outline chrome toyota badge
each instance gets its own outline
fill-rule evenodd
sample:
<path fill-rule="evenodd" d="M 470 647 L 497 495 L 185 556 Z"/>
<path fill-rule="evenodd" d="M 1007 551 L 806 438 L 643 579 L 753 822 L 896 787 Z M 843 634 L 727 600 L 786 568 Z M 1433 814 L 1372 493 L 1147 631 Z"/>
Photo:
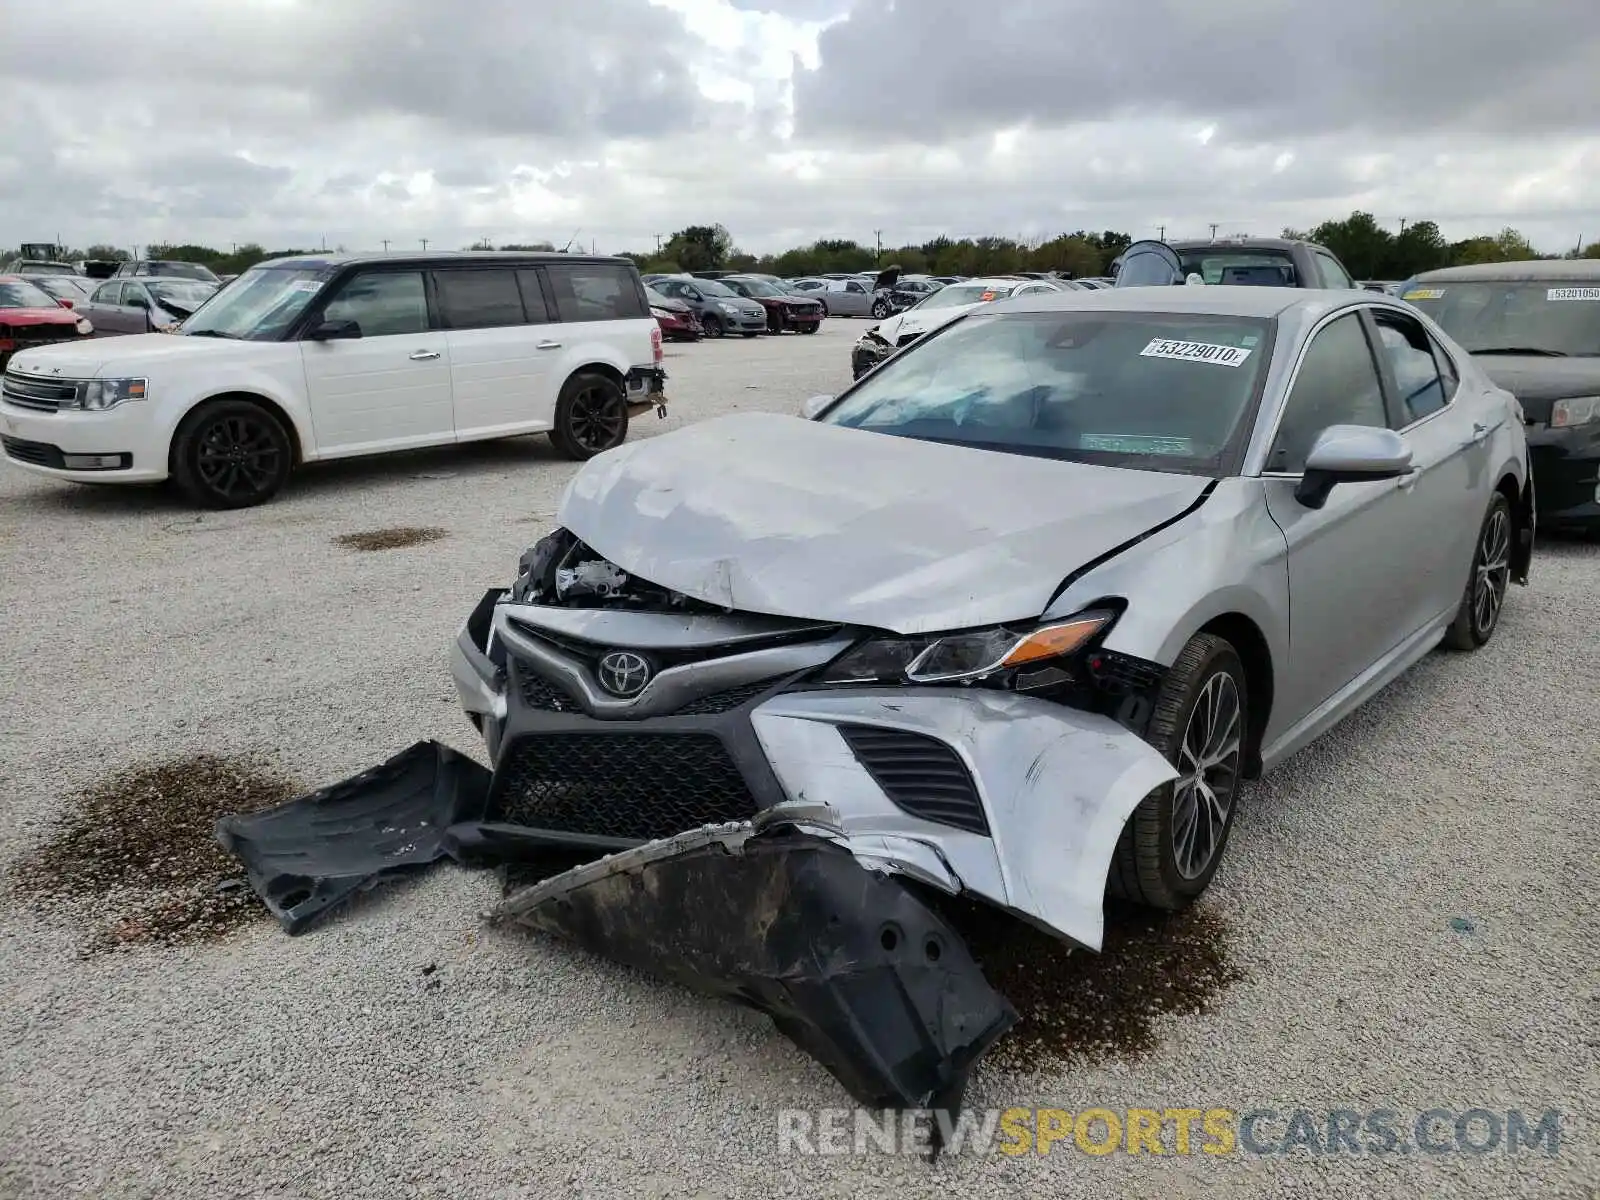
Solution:
<path fill-rule="evenodd" d="M 643 691 L 652 677 L 651 665 L 642 655 L 629 651 L 611 651 L 601 658 L 598 668 L 598 679 L 603 689 L 614 696 L 621 698 L 631 698 Z"/>

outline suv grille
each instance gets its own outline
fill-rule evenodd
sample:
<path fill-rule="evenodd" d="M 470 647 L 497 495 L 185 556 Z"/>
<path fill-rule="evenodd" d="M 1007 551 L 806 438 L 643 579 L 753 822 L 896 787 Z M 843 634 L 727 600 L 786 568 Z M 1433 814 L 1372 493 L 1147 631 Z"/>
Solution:
<path fill-rule="evenodd" d="M 58 411 L 62 403 L 74 400 L 79 386 L 77 382 L 42 378 L 7 372 L 0 383 L 0 394 L 6 402 L 15 406 L 50 412 Z"/>
<path fill-rule="evenodd" d="M 543 734 L 523 737 L 510 746 L 496 775 L 497 787 L 490 804 L 491 817 L 542 829 L 637 842 L 667 837 L 708 824 L 750 820 L 757 806 L 738 770 L 720 741 L 710 734 Z"/>
<path fill-rule="evenodd" d="M 982 803 L 966 766 L 954 749 L 936 738 L 900 730 L 858 725 L 838 725 L 837 730 L 866 771 L 897 807 L 914 816 L 988 837 L 989 829 Z"/>

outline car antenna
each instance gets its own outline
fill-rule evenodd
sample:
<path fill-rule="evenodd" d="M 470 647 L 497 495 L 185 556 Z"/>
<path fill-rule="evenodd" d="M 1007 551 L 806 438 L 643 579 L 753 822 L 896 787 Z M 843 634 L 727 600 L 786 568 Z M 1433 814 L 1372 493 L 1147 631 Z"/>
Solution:
<path fill-rule="evenodd" d="M 574 233 L 563 247 L 560 253 L 568 253 L 573 243 L 581 231 L 581 227 L 573 232 Z"/>

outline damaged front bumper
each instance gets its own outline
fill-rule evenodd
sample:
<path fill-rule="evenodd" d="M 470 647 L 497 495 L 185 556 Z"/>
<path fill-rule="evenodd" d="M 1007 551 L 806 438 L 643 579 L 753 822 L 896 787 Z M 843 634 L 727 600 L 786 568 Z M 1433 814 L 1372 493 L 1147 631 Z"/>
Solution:
<path fill-rule="evenodd" d="M 738 614 L 692 615 L 518 604 L 497 589 L 484 596 L 456 640 L 451 667 L 463 706 L 483 734 L 494 768 L 489 814 L 527 843 L 614 853 L 708 825 L 750 821 L 782 804 L 825 805 L 838 819 L 837 843 L 867 867 L 995 905 L 1082 946 L 1101 947 L 1106 876 L 1122 827 L 1142 798 L 1177 774 L 1149 744 L 1111 718 L 1012 693 L 957 687 L 817 687 L 806 680 L 853 643 L 852 631 Z M 658 669 L 636 693 L 624 699 L 608 692 L 601 673 L 624 659 L 633 655 Z"/>

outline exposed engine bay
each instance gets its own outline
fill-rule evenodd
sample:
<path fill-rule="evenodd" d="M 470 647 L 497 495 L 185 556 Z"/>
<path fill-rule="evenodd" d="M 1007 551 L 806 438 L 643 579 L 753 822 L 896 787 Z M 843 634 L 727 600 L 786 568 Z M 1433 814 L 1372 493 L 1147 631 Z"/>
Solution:
<path fill-rule="evenodd" d="M 630 609 L 640 611 L 711 614 L 731 611 L 678 593 L 638 578 L 603 558 L 570 532 L 560 528 L 541 539 L 521 556 L 510 596 L 514 602 L 560 607 Z"/>

